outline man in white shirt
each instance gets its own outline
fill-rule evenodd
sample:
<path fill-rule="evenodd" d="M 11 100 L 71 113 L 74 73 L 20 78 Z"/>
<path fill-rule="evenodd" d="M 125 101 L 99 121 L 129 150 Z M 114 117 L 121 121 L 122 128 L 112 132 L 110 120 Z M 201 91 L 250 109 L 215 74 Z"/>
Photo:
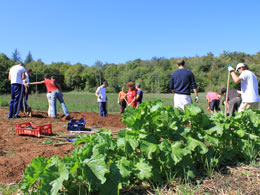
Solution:
<path fill-rule="evenodd" d="M 232 65 L 228 65 L 228 70 L 230 71 L 232 78 L 233 79 L 235 83 L 241 83 L 241 92 L 242 102 L 238 111 L 239 112 L 244 111 L 244 110 L 249 108 L 258 109 L 258 105 L 260 100 L 258 89 L 258 81 L 256 76 L 255 75 L 255 74 L 248 70 L 247 66 L 245 64 L 241 63 L 238 63 L 236 67 L 236 72 L 237 72 L 241 75 L 237 76 Z"/>
<path fill-rule="evenodd" d="M 23 79 L 27 78 L 25 74 L 26 70 L 23 63 L 20 63 L 20 64 L 12 66 L 9 72 L 8 79 L 10 80 L 11 84 L 11 98 L 9 106 L 9 111 L 8 118 L 18 118 L 18 114 L 20 110 L 20 106 L 22 98 L 23 90 Z"/>
<path fill-rule="evenodd" d="M 100 115 L 101 117 L 105 117 L 107 116 L 106 101 L 107 103 L 106 91 L 107 83 L 105 80 L 102 85 L 99 87 L 97 89 L 95 93 L 96 97 L 97 95 L 97 99 L 99 106 Z"/>

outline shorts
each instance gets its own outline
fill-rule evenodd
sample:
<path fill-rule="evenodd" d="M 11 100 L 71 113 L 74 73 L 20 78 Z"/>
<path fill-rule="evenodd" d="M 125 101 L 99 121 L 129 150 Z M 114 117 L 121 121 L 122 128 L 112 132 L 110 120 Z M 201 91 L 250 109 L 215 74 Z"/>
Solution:
<path fill-rule="evenodd" d="M 210 110 L 215 111 L 213 110 L 219 111 L 220 109 L 219 105 L 220 101 L 221 100 L 212 100 L 210 103 Z"/>
<path fill-rule="evenodd" d="M 242 102 L 239 108 L 238 112 L 240 112 L 245 111 L 245 110 L 250 108 L 254 109 L 258 109 L 258 106 L 259 102 L 251 102 L 253 103 Z"/>
<path fill-rule="evenodd" d="M 177 108 L 178 108 L 184 111 L 184 107 L 185 105 L 189 105 L 192 104 L 192 100 L 190 95 L 180 94 L 174 94 L 174 107 Z"/>

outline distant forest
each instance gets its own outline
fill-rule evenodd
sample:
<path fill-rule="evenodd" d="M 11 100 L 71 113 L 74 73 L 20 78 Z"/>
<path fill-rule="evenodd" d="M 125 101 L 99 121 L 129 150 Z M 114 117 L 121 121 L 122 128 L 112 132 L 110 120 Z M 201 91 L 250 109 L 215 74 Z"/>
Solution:
<path fill-rule="evenodd" d="M 64 62 L 54 62 L 50 64 L 44 64 L 41 59 L 34 60 L 32 54 L 29 52 L 24 61 L 26 69 L 32 69 L 33 73 L 30 79 L 31 82 L 43 80 L 43 75 L 47 73 L 54 75 L 56 80 L 60 83 L 64 91 L 83 91 L 94 92 L 101 82 L 105 80 L 109 83 L 108 92 L 118 92 L 121 86 L 125 86 L 126 83 L 130 81 L 141 83 L 141 88 L 147 93 L 170 93 L 169 85 L 171 73 L 177 69 L 176 63 L 179 58 L 172 58 L 170 59 L 154 57 L 150 60 L 144 60 L 138 59 L 121 64 L 110 64 L 97 61 L 94 65 L 90 66 L 78 63 L 76 64 L 72 64 Z M 234 52 L 222 51 L 224 52 L 218 56 L 214 56 L 211 52 L 204 56 L 187 57 L 183 57 L 186 63 L 186 68 L 190 70 L 194 73 L 199 92 L 210 91 L 215 91 L 219 92 L 221 88 L 226 86 L 228 73 L 226 65 L 231 64 L 235 67 L 237 63 L 243 62 L 247 64 L 250 70 L 254 72 L 256 75 L 260 75 L 260 51 L 254 55 L 250 55 L 242 52 Z M 21 61 L 20 53 L 16 48 L 9 58 L 5 53 L 0 54 L 0 93 L 10 93 L 10 83 L 8 80 L 8 72 L 11 67 Z M 37 92 L 46 92 L 46 86 L 42 85 L 37 87 Z M 230 83 L 231 88 L 241 88 L 232 81 Z M 31 91 L 36 93 L 36 87 L 32 86 Z M 258 81 L 260 80 L 258 76 Z"/>

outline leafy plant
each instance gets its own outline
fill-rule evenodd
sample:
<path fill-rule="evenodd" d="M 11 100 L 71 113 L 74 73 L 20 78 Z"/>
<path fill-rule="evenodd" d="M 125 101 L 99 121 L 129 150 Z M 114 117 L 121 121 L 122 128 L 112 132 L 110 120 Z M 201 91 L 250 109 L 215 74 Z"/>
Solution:
<path fill-rule="evenodd" d="M 232 162 L 247 162 L 254 159 L 259 156 L 260 142 L 259 135 L 260 114 L 258 111 L 250 110 L 240 113 L 235 117 L 225 117 L 223 113 L 216 113 L 211 116 L 207 116 L 200 107 L 193 105 L 185 106 L 185 112 L 175 109 L 170 106 L 163 106 L 162 101 L 158 101 L 143 103 L 137 109 L 128 107 L 121 120 L 132 130 L 121 130 L 115 140 L 111 135 L 111 131 L 104 130 L 94 135 L 85 135 L 78 137 L 74 144 L 75 148 L 70 157 L 66 156 L 62 158 L 55 156 L 49 159 L 42 157 L 35 158 L 30 165 L 26 168 L 20 188 L 24 193 L 31 192 L 36 192 L 42 194 L 56 194 L 60 192 L 68 194 L 73 194 L 97 192 L 101 194 L 119 194 L 119 190 L 125 186 L 134 185 L 140 181 L 154 185 L 168 181 L 175 177 L 180 177 L 187 181 L 191 180 L 198 174 L 211 176 L 214 170 L 227 163 Z"/>

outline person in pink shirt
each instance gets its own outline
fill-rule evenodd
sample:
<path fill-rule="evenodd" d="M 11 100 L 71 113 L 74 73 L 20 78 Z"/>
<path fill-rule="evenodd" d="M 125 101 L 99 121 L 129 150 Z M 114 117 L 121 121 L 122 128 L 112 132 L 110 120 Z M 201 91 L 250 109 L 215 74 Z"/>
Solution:
<path fill-rule="evenodd" d="M 220 101 L 221 94 L 220 96 L 218 93 L 214 92 L 208 92 L 206 96 L 206 98 L 208 102 L 208 106 L 207 110 L 210 110 L 212 115 L 214 112 L 215 111 L 219 111 L 220 109 L 219 105 Z"/>

